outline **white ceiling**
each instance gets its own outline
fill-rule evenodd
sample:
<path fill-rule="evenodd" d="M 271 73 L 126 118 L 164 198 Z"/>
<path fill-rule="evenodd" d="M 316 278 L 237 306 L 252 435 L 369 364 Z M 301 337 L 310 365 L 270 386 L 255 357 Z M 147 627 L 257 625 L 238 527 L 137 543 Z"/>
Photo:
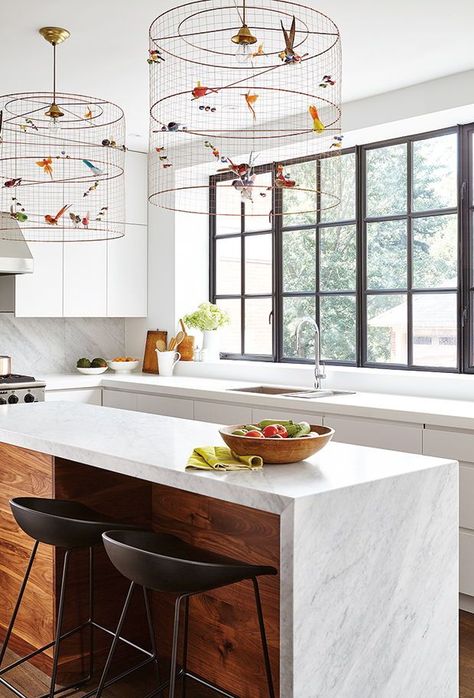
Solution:
<path fill-rule="evenodd" d="M 51 59 L 49 47 L 37 33 L 38 28 L 45 25 L 59 25 L 69 29 L 73 36 L 60 48 L 58 88 L 66 91 L 102 97 L 118 103 L 124 108 L 127 120 L 128 144 L 132 147 L 146 143 L 148 112 L 148 26 L 159 13 L 178 3 L 165 0 L 25 0 L 14 2 L 3 0 L 0 18 L 0 93 L 50 89 Z M 472 29 L 474 25 L 474 2 L 470 0 L 391 0 L 304 0 L 303 4 L 311 4 L 330 16 L 341 29 L 343 52 L 343 95 L 346 102 L 474 68 Z"/>

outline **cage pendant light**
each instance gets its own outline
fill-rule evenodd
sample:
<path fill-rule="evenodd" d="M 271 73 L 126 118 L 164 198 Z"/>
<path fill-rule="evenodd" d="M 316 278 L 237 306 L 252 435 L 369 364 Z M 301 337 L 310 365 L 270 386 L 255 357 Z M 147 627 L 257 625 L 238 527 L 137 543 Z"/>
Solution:
<path fill-rule="evenodd" d="M 336 206 L 340 200 L 341 98 L 341 46 L 339 30 L 330 18 L 314 9 L 288 0 L 196 0 L 168 10 L 155 19 L 149 30 L 150 115 L 149 200 L 165 208 L 192 213 L 209 214 L 209 201 L 219 186 L 217 216 L 239 216 L 244 202 L 246 217 L 261 219 L 251 224 L 270 226 L 273 217 L 285 214 L 306 222 L 314 219 L 317 211 Z M 321 153 L 325 164 L 318 171 L 285 164 L 306 158 Z M 268 163 L 273 163 L 273 176 L 261 172 Z M 285 197 L 275 196 L 276 190 L 286 190 Z"/>
<path fill-rule="evenodd" d="M 28 241 L 57 242 L 107 240 L 122 237 L 124 233 L 124 195 L 125 121 L 122 109 L 113 103 L 94 97 L 58 92 L 56 88 L 56 47 L 70 36 L 69 30 L 57 27 L 44 27 L 38 31 L 53 47 L 53 71 L 52 92 L 19 93 L 0 96 L 0 211 L 4 213 L 0 218 L 0 238 L 17 240 L 20 234 Z"/>

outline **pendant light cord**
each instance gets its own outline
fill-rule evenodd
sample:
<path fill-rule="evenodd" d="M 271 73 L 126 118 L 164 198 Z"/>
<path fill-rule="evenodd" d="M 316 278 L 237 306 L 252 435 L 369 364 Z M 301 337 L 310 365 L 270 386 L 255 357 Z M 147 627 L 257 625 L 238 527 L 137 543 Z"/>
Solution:
<path fill-rule="evenodd" d="M 56 42 L 52 42 L 53 50 L 53 102 L 55 105 L 56 101 Z"/>

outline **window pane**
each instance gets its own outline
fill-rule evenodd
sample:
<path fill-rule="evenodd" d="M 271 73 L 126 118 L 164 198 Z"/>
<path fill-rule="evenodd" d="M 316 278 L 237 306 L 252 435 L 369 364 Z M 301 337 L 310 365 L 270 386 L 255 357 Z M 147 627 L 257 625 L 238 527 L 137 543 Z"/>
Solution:
<path fill-rule="evenodd" d="M 374 149 L 366 150 L 367 166 L 366 176 L 367 180 L 367 216 L 370 217 L 400 214 L 407 212 L 407 144 L 403 144 Z"/>
<path fill-rule="evenodd" d="M 456 215 L 448 216 L 436 216 L 413 219 L 413 287 L 418 288 L 457 287 L 457 240 L 458 236 Z"/>
<path fill-rule="evenodd" d="M 339 296 L 330 296 L 320 298 L 321 351 L 323 359 L 342 361 L 355 361 L 356 355 L 356 306 L 355 297 Z"/>
<path fill-rule="evenodd" d="M 220 331 L 220 350 L 226 353 L 241 354 L 241 303 L 240 299 L 217 299 L 216 303 L 219 307 L 228 312 L 231 320 L 230 324 L 223 327 Z"/>
<path fill-rule="evenodd" d="M 271 229 L 272 225 L 271 217 L 272 203 L 272 174 L 270 172 L 257 175 L 253 185 L 242 192 L 241 197 L 245 204 L 245 217 L 244 221 L 245 231 L 250 232 Z"/>
<path fill-rule="evenodd" d="M 356 233 L 355 226 L 340 226 L 320 229 L 320 289 L 324 291 L 333 290 L 355 290 L 356 282 Z"/>
<path fill-rule="evenodd" d="M 332 204 L 332 197 L 325 195 L 325 191 L 332 189 L 331 184 L 333 179 L 332 170 L 333 166 L 330 158 L 321 160 L 321 209 L 321 222 L 343 221 L 355 219 L 355 153 L 348 153 L 338 157 L 337 159 L 340 169 L 341 186 L 340 187 L 340 204 L 334 207 L 326 208 Z"/>
<path fill-rule="evenodd" d="M 250 299 L 245 301 L 245 342 L 244 351 L 248 354 L 272 355 L 272 325 L 270 319 L 270 315 L 272 311 L 272 298 L 264 298 L 262 299 Z"/>
<path fill-rule="evenodd" d="M 316 165 L 315 160 L 284 167 L 284 174 L 296 182 L 296 189 L 283 189 L 283 226 L 312 224 L 316 222 L 316 208 L 317 204 L 316 195 Z"/>
<path fill-rule="evenodd" d="M 406 364 L 407 360 L 407 300 L 405 295 L 385 295 L 369 296 L 367 300 L 367 321 L 368 325 L 367 348 L 367 358 L 369 362 L 378 363 L 389 363 Z"/>
<path fill-rule="evenodd" d="M 309 292 L 314 291 L 316 287 L 316 234 L 314 228 L 313 230 L 295 231 L 287 231 L 283 233 L 283 240 L 282 244 L 283 250 L 282 268 L 283 280 L 283 291 Z"/>
<path fill-rule="evenodd" d="M 245 238 L 245 290 L 246 294 L 272 294 L 272 234 L 267 235 L 261 235 L 249 236 Z"/>
<path fill-rule="evenodd" d="M 236 238 L 222 239 L 216 240 L 216 295 L 235 295 L 241 293 L 241 237 Z"/>
<path fill-rule="evenodd" d="M 395 289 L 407 287 L 407 237 L 405 221 L 386 221 L 367 224 L 367 286 L 371 289 Z"/>
<path fill-rule="evenodd" d="M 297 358 L 295 357 L 314 359 L 314 328 L 308 323 L 301 327 L 299 353 L 296 349 L 296 330 L 300 321 L 306 317 L 315 318 L 315 298 L 312 296 L 287 298 L 283 298 L 283 353 L 285 357 L 290 358 Z"/>
<path fill-rule="evenodd" d="M 241 197 L 231 185 L 231 180 L 227 180 L 216 185 L 216 235 L 226 235 L 234 233 L 240 233 L 241 229 Z"/>
<path fill-rule="evenodd" d="M 457 311 L 457 293 L 447 294 L 413 294 L 413 363 L 420 366 L 457 367 L 457 329 L 456 325 Z"/>
<path fill-rule="evenodd" d="M 413 142 L 413 210 L 418 211 L 425 211 L 444 208 L 456 207 L 457 203 L 457 134 L 451 134 L 443 136 Z"/>

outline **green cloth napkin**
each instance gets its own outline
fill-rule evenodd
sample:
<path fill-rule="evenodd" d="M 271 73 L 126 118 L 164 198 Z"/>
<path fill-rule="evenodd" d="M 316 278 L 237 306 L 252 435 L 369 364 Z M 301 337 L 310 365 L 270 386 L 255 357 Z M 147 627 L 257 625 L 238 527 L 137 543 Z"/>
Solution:
<path fill-rule="evenodd" d="M 195 448 L 188 460 L 186 468 L 193 469 L 215 470 L 222 471 L 257 470 L 263 468 L 263 459 L 259 456 L 239 456 L 228 448 L 221 446 L 213 447 L 209 446 Z"/>

